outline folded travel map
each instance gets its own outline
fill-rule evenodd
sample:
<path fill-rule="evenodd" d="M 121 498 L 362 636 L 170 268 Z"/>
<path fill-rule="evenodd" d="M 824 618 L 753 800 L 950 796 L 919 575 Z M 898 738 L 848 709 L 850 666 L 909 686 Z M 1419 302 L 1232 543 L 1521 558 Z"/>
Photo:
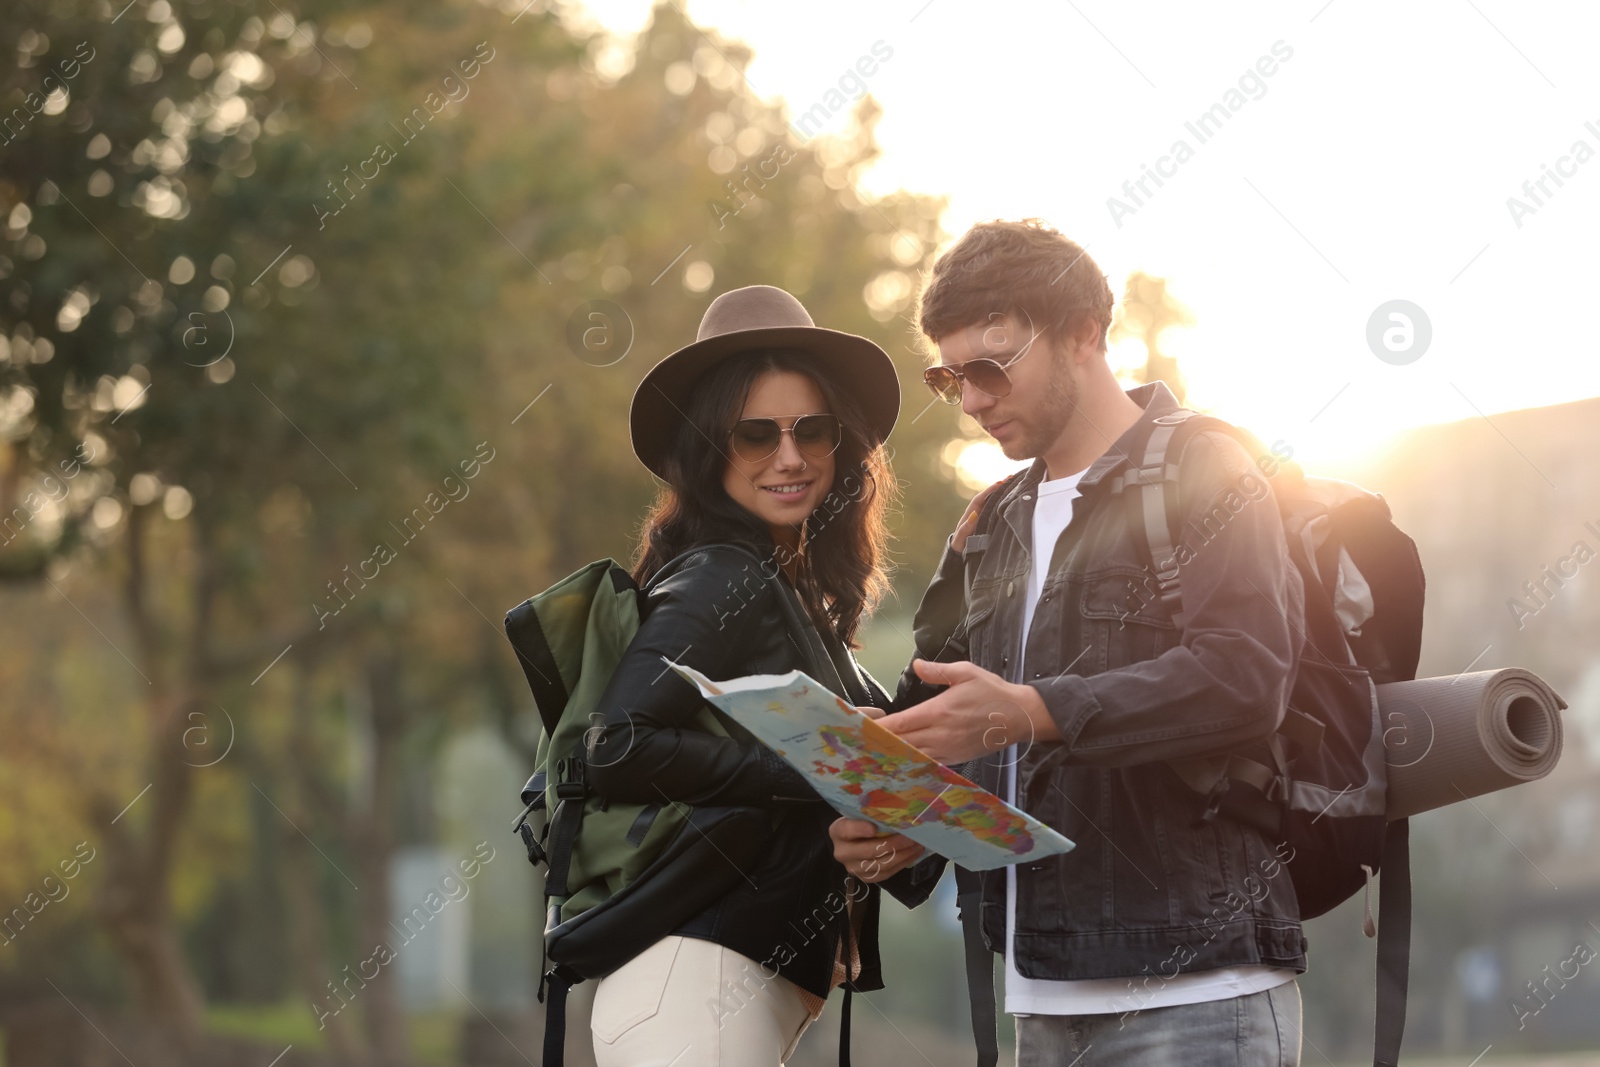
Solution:
<path fill-rule="evenodd" d="M 1070 851 L 1075 843 L 927 755 L 799 670 L 783 675 L 754 675 L 716 683 L 695 670 L 668 661 L 674 670 L 721 710 L 808 778 L 819 795 L 843 815 L 867 820 L 902 835 L 968 869 L 985 870 Z"/>

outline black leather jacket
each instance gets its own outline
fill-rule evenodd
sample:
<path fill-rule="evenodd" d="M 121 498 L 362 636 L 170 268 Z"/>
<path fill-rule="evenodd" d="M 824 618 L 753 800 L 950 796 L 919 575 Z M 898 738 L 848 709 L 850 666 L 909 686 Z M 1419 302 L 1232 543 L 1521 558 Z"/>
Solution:
<path fill-rule="evenodd" d="M 1016 768 L 1020 807 L 1077 842 L 1075 851 L 1019 866 L 1016 945 L 1005 945 L 1005 870 L 981 874 L 981 914 L 983 938 L 994 952 L 1013 952 L 1020 974 L 1039 979 L 1151 978 L 1246 964 L 1307 969 L 1297 901 L 1276 841 L 1225 816 L 1201 823 L 1204 801 L 1164 762 L 1256 744 L 1274 732 L 1285 711 L 1300 646 L 1303 587 L 1288 557 L 1276 501 L 1244 447 L 1217 431 L 1197 434 L 1183 456 L 1184 481 L 1173 513 L 1189 552 L 1179 554 L 1186 627 L 1180 635 L 1155 594 L 1129 528 L 1129 510 L 1112 485 L 1154 419 L 1178 406 L 1164 384 L 1156 383 L 1129 391 L 1146 412 L 1082 477 L 1070 524 L 1058 543 L 1025 647 L 1020 628 L 1032 561 L 1032 512 L 1044 464 L 1039 462 L 1004 493 L 986 548 L 969 541 L 968 552 L 983 551 L 967 596 L 962 555 L 949 548 L 915 618 L 917 653 L 927 659 L 966 660 L 1039 691 L 1063 741 L 1022 745 Z M 1004 753 L 968 765 L 979 784 L 999 794 Z M 936 692 L 907 669 L 895 706 L 910 707 Z"/>
<path fill-rule="evenodd" d="M 810 626 L 798 637 L 790 632 L 775 589 L 749 554 L 726 546 L 709 546 L 685 558 L 677 569 L 650 589 L 641 625 L 601 699 L 600 750 L 610 754 L 589 769 L 590 783 L 600 794 L 629 802 L 661 801 L 662 796 L 691 805 L 749 805 L 770 809 L 777 820 L 769 848 L 733 890 L 675 932 L 724 945 L 820 997 L 828 994 L 840 940 L 845 931 L 845 899 L 850 894 L 866 909 L 858 948 L 863 968 L 853 988 L 872 991 L 883 987 L 877 941 L 879 893 L 850 879 L 833 857 L 828 827 L 838 816 L 810 787 L 806 779 L 730 719 L 721 720 L 733 736 L 720 738 L 687 725 L 703 701 L 697 691 L 661 662 L 664 656 L 720 681 L 749 674 L 781 674 L 798 668 L 861 705 L 888 706 L 889 698 L 836 639 Z M 939 870 L 905 871 L 884 884 L 901 902 L 914 907 L 932 892 Z M 771 544 L 751 547 L 763 558 L 770 558 Z"/>

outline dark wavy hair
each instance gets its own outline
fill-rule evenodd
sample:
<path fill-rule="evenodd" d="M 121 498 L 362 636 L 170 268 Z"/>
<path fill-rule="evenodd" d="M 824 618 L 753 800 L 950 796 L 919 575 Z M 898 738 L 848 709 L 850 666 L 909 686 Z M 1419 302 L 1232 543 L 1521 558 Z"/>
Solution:
<path fill-rule="evenodd" d="M 790 562 L 791 549 L 775 544 L 766 523 L 730 498 L 723 486 L 726 442 L 758 378 L 775 371 L 796 372 L 814 381 L 843 428 L 832 485 L 818 508 L 803 522 L 795 588 L 813 621 L 851 647 L 861 622 L 881 600 L 889 588 L 885 514 L 899 494 L 884 445 L 872 445 L 865 414 L 854 398 L 803 352 L 784 349 L 754 350 L 722 361 L 700 378 L 686 404 L 671 452 L 663 462 L 666 482 L 643 523 L 633 562 L 633 578 L 642 587 L 672 558 L 703 543 L 745 542 L 780 566 Z"/>

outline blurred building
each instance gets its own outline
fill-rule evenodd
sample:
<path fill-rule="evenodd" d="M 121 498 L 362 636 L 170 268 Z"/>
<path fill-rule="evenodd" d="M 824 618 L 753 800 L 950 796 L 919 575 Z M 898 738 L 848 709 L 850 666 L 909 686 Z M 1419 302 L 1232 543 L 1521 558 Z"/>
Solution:
<path fill-rule="evenodd" d="M 391 894 L 396 914 L 389 925 L 395 938 L 391 941 L 402 1001 L 408 1011 L 424 1011 L 457 1004 L 461 996 L 456 990 L 467 990 L 471 917 L 470 885 L 453 870 L 454 855 L 443 847 L 415 846 L 398 850 L 391 867 Z"/>
<path fill-rule="evenodd" d="M 1380 459 L 1342 471 L 1316 471 L 1352 480 L 1384 494 L 1399 526 L 1416 539 L 1428 580 L 1421 677 L 1518 665 L 1541 675 L 1567 700 L 1564 756 L 1552 776 L 1539 782 L 1415 819 L 1417 907 L 1413 1008 L 1407 1043 L 1505 1041 L 1502 1047 L 1555 1048 L 1600 1043 L 1600 1018 L 1592 1011 L 1600 990 L 1600 957 L 1583 965 L 1580 943 L 1600 954 L 1600 598 L 1600 398 L 1420 428 L 1403 436 Z"/>

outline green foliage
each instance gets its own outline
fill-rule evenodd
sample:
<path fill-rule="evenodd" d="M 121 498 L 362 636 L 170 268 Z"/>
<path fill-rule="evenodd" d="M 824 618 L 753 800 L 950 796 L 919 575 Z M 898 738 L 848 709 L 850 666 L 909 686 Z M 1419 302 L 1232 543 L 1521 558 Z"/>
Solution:
<path fill-rule="evenodd" d="M 0 532 L 4 635 L 0 727 L 19 742 L 0 754 L 0 789 L 52 814 L 35 822 L 0 818 L 0 845 L 23 860 L 15 887 L 79 835 L 115 838 L 128 866 L 91 870 L 98 894 L 133 870 L 162 902 L 146 919 L 174 924 L 211 999 L 307 1000 L 294 937 L 320 930 L 312 971 L 331 978 L 364 936 L 362 900 L 341 873 L 436 833 L 430 770 L 443 741 L 487 711 L 509 723 L 532 711 L 497 626 L 505 608 L 597 555 L 625 557 L 655 484 L 630 453 L 625 416 L 634 386 L 656 360 L 689 341 L 714 294 L 754 282 L 790 287 L 821 324 L 878 340 L 901 367 L 905 414 L 891 442 L 908 497 L 897 518 L 903 615 L 914 601 L 963 502 L 938 462 L 951 416 L 929 411 L 908 314 L 916 276 L 940 238 L 938 202 L 903 194 L 871 201 L 855 185 L 874 149 L 875 104 L 863 101 L 843 137 L 797 143 L 784 114 L 742 84 L 746 53 L 660 5 L 625 71 L 595 61 L 601 47 L 546 12 L 457 0 L 377 4 L 314 0 L 266 12 L 217 0 L 28 0 L 8 8 L 0 49 L 20 61 L 0 78 L 0 103 L 27 113 L 0 152 L 0 525 L 20 507 L 25 520 Z M 134 998 L 159 985 L 116 937 L 84 940 L 67 982 L 104 992 L 110 953 L 122 954 Z M 599 299 L 615 306 L 606 327 L 632 340 L 623 357 L 607 360 L 569 342 L 568 323 Z M 310 841 L 313 880 L 290 886 L 293 854 Z M 161 783 L 108 832 L 108 820 L 149 781 Z M 64 95 L 32 98 L 51 71 L 66 81 Z M 248 979 L 239 960 L 276 939 Z M 311 926 L 288 900 L 309 899 L 319 912 Z"/>

